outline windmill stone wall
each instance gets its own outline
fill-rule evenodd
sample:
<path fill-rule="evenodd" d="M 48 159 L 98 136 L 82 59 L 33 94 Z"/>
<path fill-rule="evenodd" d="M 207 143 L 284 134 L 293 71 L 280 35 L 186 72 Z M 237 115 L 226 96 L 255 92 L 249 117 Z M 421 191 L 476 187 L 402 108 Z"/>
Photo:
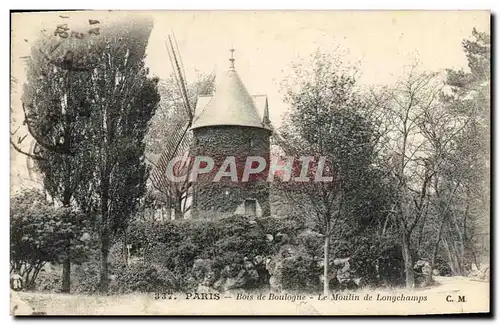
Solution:
<path fill-rule="evenodd" d="M 246 200 L 255 200 L 257 204 L 256 210 L 256 216 L 270 216 L 269 185 L 267 179 L 269 162 L 270 142 L 270 130 L 241 126 L 214 126 L 194 129 L 194 141 L 192 151 L 195 155 L 212 157 L 215 162 L 215 171 L 217 171 L 227 156 L 235 156 L 238 175 L 238 182 L 232 182 L 229 177 L 223 177 L 220 182 L 212 182 L 213 174 L 206 177 L 201 176 L 198 182 L 193 185 L 194 195 L 194 208 L 199 217 L 216 214 L 245 214 L 244 205 Z M 260 156 L 266 160 L 267 166 L 264 171 L 258 174 L 247 182 L 241 182 L 242 173 L 248 156 Z"/>

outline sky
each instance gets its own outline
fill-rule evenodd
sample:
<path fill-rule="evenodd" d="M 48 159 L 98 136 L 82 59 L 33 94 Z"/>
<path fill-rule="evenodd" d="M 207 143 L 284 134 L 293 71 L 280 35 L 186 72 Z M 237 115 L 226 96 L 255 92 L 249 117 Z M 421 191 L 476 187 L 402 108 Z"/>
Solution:
<path fill-rule="evenodd" d="M 251 94 L 268 94 L 271 121 L 278 126 L 287 107 L 282 101 L 283 95 L 280 91 L 280 83 L 288 75 L 292 63 L 308 56 L 318 49 L 325 52 L 340 53 L 348 63 L 357 67 L 361 73 L 359 81 L 361 85 L 391 85 L 401 76 L 402 68 L 418 60 L 423 70 L 440 71 L 449 68 L 467 68 L 467 63 L 462 47 L 462 40 L 469 37 L 474 26 L 481 31 L 489 31 L 490 18 L 489 12 L 443 11 L 438 12 L 422 11 L 381 12 L 373 11 L 304 11 L 300 12 L 286 11 L 278 12 L 252 11 L 246 12 L 165 12 L 154 16 L 155 24 L 148 44 L 146 64 L 150 67 L 150 72 L 164 78 L 172 72 L 164 40 L 170 32 L 175 34 L 189 82 L 196 78 L 196 70 L 205 73 L 215 72 L 219 74 L 228 68 L 229 49 L 234 46 L 237 71 Z"/>
<path fill-rule="evenodd" d="M 402 68 L 418 60 L 423 70 L 442 71 L 447 68 L 466 68 L 467 62 L 461 44 L 462 40 L 469 37 L 474 26 L 481 31 L 489 31 L 490 15 L 489 11 L 150 11 L 134 13 L 154 18 L 154 26 L 148 43 L 146 63 L 152 74 L 165 79 L 172 71 L 165 43 L 168 34 L 175 34 L 184 65 L 188 82 L 196 79 L 196 72 L 220 74 L 229 67 L 229 48 L 235 48 L 236 69 L 251 94 L 268 94 L 271 121 L 278 126 L 287 107 L 282 101 L 280 85 L 289 73 L 291 64 L 309 55 L 317 50 L 340 53 L 345 61 L 359 68 L 361 85 L 375 85 L 392 84 L 400 77 Z M 130 14 L 126 12 L 98 12 L 63 13 L 70 18 L 61 18 L 59 13 L 45 13 L 17 14 L 12 20 L 12 73 L 22 84 L 25 79 L 21 56 L 28 55 L 31 44 L 41 28 L 52 30 L 57 23 L 68 23 L 72 28 L 80 25 L 89 18 L 104 20 L 120 19 Z"/>
<path fill-rule="evenodd" d="M 271 122 L 275 125 L 280 125 L 281 118 L 287 109 L 279 86 L 289 72 L 292 63 L 307 57 L 319 49 L 324 52 L 340 53 L 346 62 L 357 67 L 360 72 L 359 83 L 364 86 L 379 85 L 390 85 L 398 80 L 404 67 L 418 60 L 422 70 L 443 71 L 448 68 L 459 69 L 468 67 L 462 47 L 462 39 L 470 37 L 473 27 L 481 31 L 489 31 L 490 15 L 489 11 L 238 11 L 145 11 L 133 14 L 153 17 L 154 25 L 148 44 L 146 62 L 151 74 L 165 79 L 172 71 L 165 42 L 169 33 L 175 34 L 184 65 L 187 81 L 195 81 L 197 72 L 220 74 L 229 68 L 229 48 L 235 48 L 236 69 L 251 94 L 264 94 L 268 96 Z M 15 14 L 12 20 L 11 43 L 11 74 L 18 82 L 13 86 L 11 94 L 12 117 L 19 123 L 22 119 L 21 101 L 22 85 L 26 79 L 23 56 L 29 55 L 31 45 L 41 29 L 53 30 L 56 24 L 69 22 L 70 28 L 80 28 L 89 19 L 111 20 L 123 18 L 128 12 L 89 12 L 63 13 L 67 18 L 60 18 L 61 13 L 45 13 Z M 18 179 L 26 179 L 26 158 L 14 151 L 11 156 L 12 175 L 20 175 Z"/>

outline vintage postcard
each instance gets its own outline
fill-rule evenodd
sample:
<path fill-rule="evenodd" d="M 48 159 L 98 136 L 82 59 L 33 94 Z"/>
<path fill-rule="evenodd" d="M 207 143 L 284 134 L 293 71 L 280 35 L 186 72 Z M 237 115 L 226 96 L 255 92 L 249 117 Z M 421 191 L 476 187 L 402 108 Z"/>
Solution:
<path fill-rule="evenodd" d="M 10 294 L 12 315 L 412 315 L 490 313 L 490 11 L 57 11 L 11 13 L 11 89 Z"/>

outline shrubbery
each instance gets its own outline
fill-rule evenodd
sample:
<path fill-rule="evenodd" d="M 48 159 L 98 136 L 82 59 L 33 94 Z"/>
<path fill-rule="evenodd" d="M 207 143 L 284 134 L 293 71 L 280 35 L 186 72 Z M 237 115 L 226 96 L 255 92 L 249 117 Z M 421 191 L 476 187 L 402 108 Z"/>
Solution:
<path fill-rule="evenodd" d="M 71 288 L 72 292 L 79 293 L 93 293 L 98 291 L 100 278 L 99 280 L 100 264 L 99 255 L 97 251 L 94 251 L 89 260 L 84 263 L 73 268 L 71 280 Z"/>
<path fill-rule="evenodd" d="M 87 226 L 88 222 L 83 214 L 71 208 L 55 206 L 45 198 L 43 194 L 35 190 L 27 190 L 11 198 L 10 241 L 10 259 L 11 271 L 22 275 L 25 288 L 34 289 L 37 283 L 37 277 L 47 263 L 59 263 L 69 256 L 73 263 L 80 263 L 87 258 L 89 247 L 85 238 L 89 236 L 90 230 Z"/>
<path fill-rule="evenodd" d="M 298 225 L 289 220 L 273 218 L 263 218 L 253 219 L 242 216 L 236 216 L 212 220 L 184 220 L 153 225 L 143 222 L 137 222 L 129 227 L 128 241 L 132 246 L 134 255 L 144 257 L 146 261 L 158 263 L 175 273 L 183 277 L 188 278 L 195 258 L 214 260 L 214 271 L 218 276 L 224 267 L 230 265 L 233 272 L 242 268 L 245 256 L 250 259 L 256 256 L 269 256 L 274 254 L 279 247 L 278 243 L 268 241 L 265 234 L 272 234 L 274 238 L 277 233 L 295 233 L 298 229 Z"/>
<path fill-rule="evenodd" d="M 110 249 L 109 263 L 110 279 L 109 293 L 166 291 L 180 291 L 197 290 L 199 285 L 208 286 L 217 290 L 244 289 L 272 289 L 311 292 L 321 290 L 322 285 L 323 237 L 318 233 L 306 229 L 297 221 L 284 218 L 253 218 L 241 216 L 236 216 L 212 220 L 180 220 L 157 223 L 136 221 L 129 226 L 126 236 L 128 244 L 132 246 L 130 264 L 126 265 L 125 248 L 121 238 Z M 349 257 L 350 271 L 353 277 L 363 278 L 364 284 L 396 284 L 402 277 L 402 265 L 400 248 L 396 243 L 380 242 L 372 238 L 356 236 L 347 241 L 332 241 L 331 272 L 334 282 L 338 266 L 333 265 L 333 259 Z M 99 282 L 99 253 L 96 249 L 90 254 L 87 261 L 73 268 L 72 287 L 73 292 L 90 293 L 97 291 Z"/>
<path fill-rule="evenodd" d="M 446 260 L 442 257 L 438 255 L 437 257 L 436 255 L 435 265 L 435 269 L 437 269 L 439 275 L 444 276 L 448 276 L 452 275 L 452 271 L 450 266 Z"/>
<path fill-rule="evenodd" d="M 176 291 L 180 289 L 175 277 L 172 273 L 165 268 L 154 264 L 142 263 L 136 263 L 118 270 L 115 275 L 116 276 L 115 280 L 111 284 L 110 290 L 115 293 L 144 292 L 161 292 Z"/>
<path fill-rule="evenodd" d="M 316 292 L 321 289 L 320 275 L 322 274 L 322 268 L 318 266 L 318 261 L 307 257 L 299 256 L 297 257 L 284 259 L 282 263 L 281 284 L 283 289 L 287 290 Z"/>

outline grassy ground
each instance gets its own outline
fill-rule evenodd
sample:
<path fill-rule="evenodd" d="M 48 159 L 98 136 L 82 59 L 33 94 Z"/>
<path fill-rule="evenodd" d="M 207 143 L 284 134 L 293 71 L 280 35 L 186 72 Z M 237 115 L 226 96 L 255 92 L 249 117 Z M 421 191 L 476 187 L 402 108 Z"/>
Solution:
<path fill-rule="evenodd" d="M 266 315 L 301 314 L 313 315 L 318 314 L 368 314 L 372 315 L 381 314 L 403 314 L 452 313 L 480 311 L 484 312 L 488 311 L 489 283 L 475 281 L 462 277 L 436 277 L 437 285 L 429 288 L 410 291 L 405 289 L 383 290 L 362 290 L 350 292 L 361 299 L 356 301 L 335 301 L 328 299 L 323 301 L 318 299 L 318 295 L 307 295 L 306 299 L 302 301 L 269 300 L 269 293 L 265 293 L 266 300 L 258 300 L 254 293 L 252 300 L 237 300 L 236 296 L 222 295 L 220 300 L 187 300 L 185 294 L 173 295 L 177 299 L 156 300 L 153 294 L 138 294 L 103 296 L 97 295 L 75 295 L 48 293 L 24 292 L 17 293 L 19 298 L 30 306 L 34 312 L 44 312 L 49 315 L 207 315 L 242 315 L 262 314 Z M 377 296 L 402 296 L 426 296 L 425 301 L 419 303 L 414 301 L 377 301 Z M 459 296 L 464 296 L 466 301 L 458 302 Z M 373 296 L 371 300 L 364 300 L 366 295 Z"/>

